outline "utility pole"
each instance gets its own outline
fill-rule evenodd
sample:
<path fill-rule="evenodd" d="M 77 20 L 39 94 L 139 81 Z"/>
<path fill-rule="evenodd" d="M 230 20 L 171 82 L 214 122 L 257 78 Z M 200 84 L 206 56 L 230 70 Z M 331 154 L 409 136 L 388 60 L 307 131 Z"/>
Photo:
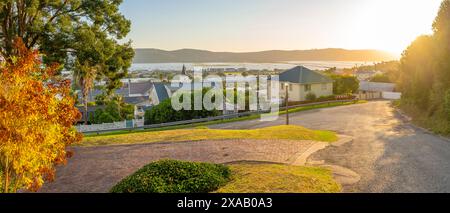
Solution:
<path fill-rule="evenodd" d="M 286 125 L 290 125 L 289 118 L 289 86 L 291 85 L 287 84 L 286 89 L 285 99 L 286 109 Z"/>

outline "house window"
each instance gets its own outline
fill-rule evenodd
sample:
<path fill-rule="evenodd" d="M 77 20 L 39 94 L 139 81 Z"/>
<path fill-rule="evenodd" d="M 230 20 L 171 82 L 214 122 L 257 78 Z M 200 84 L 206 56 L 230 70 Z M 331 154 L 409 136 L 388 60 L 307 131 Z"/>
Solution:
<path fill-rule="evenodd" d="M 312 86 L 310 85 L 305 85 L 305 91 L 308 92 L 312 90 Z"/>
<path fill-rule="evenodd" d="M 326 84 L 322 84 L 322 90 L 325 90 L 323 91 L 328 90 L 328 85 Z"/>
<path fill-rule="evenodd" d="M 291 84 L 289 84 L 289 91 L 291 91 L 292 93 L 293 89 L 293 85 Z"/>
<path fill-rule="evenodd" d="M 283 82 L 281 85 L 281 90 L 284 91 L 285 89 L 285 84 Z"/>

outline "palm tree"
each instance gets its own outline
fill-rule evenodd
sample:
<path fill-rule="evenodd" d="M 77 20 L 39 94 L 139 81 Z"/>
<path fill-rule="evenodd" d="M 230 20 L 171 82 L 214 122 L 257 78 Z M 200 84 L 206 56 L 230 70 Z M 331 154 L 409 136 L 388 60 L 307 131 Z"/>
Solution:
<path fill-rule="evenodd" d="M 96 79 L 97 75 L 97 67 L 90 66 L 88 62 L 85 62 L 82 64 L 77 61 L 75 67 L 74 71 L 74 75 L 75 83 L 80 87 L 82 91 L 84 111 L 84 121 L 86 126 L 88 123 L 88 107 L 89 97 L 88 97 L 91 90 L 93 89 L 94 85 L 94 80 Z"/>

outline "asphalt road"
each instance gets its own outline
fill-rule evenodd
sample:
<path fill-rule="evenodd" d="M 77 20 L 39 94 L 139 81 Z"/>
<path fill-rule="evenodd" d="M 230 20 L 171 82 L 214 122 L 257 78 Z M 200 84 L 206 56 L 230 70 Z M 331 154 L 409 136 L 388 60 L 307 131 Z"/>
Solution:
<path fill-rule="evenodd" d="M 354 137 L 354 141 L 339 147 L 330 147 L 314 154 L 310 159 L 316 161 L 323 161 L 327 164 L 341 166 L 354 171 L 361 176 L 361 180 L 356 184 L 344 186 L 345 192 L 415 192 L 419 193 L 426 192 L 450 192 L 450 142 L 444 139 L 426 132 L 408 123 L 390 106 L 390 102 L 384 101 L 378 101 L 359 105 L 355 105 L 301 112 L 291 115 L 291 124 L 304 126 L 311 129 L 332 130 L 342 134 Z M 284 116 L 273 122 L 249 121 L 210 126 L 212 128 L 235 129 L 250 129 L 285 124 Z"/>

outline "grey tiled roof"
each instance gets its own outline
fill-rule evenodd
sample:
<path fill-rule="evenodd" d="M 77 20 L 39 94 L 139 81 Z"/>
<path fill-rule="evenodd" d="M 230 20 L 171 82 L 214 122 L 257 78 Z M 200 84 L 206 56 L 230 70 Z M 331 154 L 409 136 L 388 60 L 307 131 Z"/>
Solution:
<path fill-rule="evenodd" d="M 130 93 L 133 94 L 147 94 L 152 87 L 152 83 L 150 82 L 134 82 L 136 83 L 131 83 Z"/>
<path fill-rule="evenodd" d="M 148 82 L 131 82 L 131 87 L 129 87 L 130 83 L 129 82 L 123 83 L 122 87 L 115 90 L 114 93 L 123 97 L 138 96 L 140 96 L 139 95 L 144 97 L 149 95 L 148 93 L 152 87 L 152 82 L 150 81 L 146 81 Z M 89 102 L 95 101 L 95 97 L 102 94 L 103 92 L 104 91 L 98 89 L 94 89 L 90 92 L 89 97 Z M 79 91 L 78 96 L 79 102 L 82 102 L 82 93 L 80 92 Z"/>
<path fill-rule="evenodd" d="M 313 71 L 305 67 L 301 66 L 296 67 L 286 71 L 281 74 L 280 73 L 279 80 L 282 82 L 287 82 L 303 84 L 309 84 L 328 83 L 332 83 L 333 81 L 332 79 L 326 76 L 315 71 Z"/>
<path fill-rule="evenodd" d="M 165 85 L 162 83 L 154 83 L 154 88 L 160 102 L 161 102 L 169 98 L 170 98 Z"/>
<path fill-rule="evenodd" d="M 125 103 L 136 105 L 142 103 L 146 102 L 150 100 L 149 96 L 140 96 L 138 97 L 124 97 L 123 99 Z"/>

